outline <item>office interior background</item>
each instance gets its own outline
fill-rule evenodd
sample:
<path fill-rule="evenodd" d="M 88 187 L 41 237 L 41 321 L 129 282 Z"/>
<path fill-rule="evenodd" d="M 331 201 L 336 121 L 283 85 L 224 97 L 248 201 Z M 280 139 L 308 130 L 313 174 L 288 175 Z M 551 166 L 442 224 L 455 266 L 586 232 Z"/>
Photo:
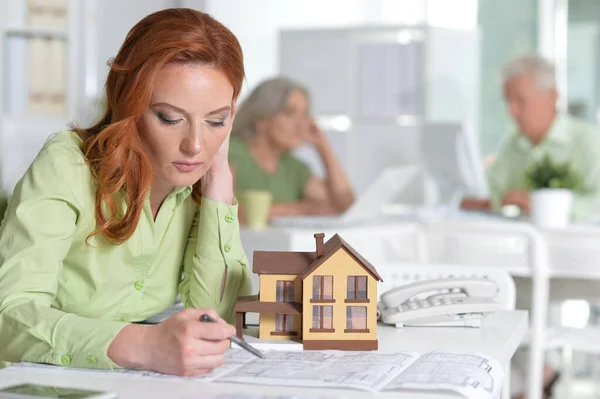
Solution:
<path fill-rule="evenodd" d="M 458 123 L 470 129 L 482 159 L 493 153 L 513 126 L 506 110 L 500 79 L 500 67 L 513 56 L 536 51 L 556 63 L 561 108 L 593 121 L 598 118 L 599 2 L 592 0 L 330 0 L 326 1 L 224 0 L 1 0 L 0 5 L 0 24 L 2 43 L 0 58 L 0 153 L 3 187 L 10 192 L 49 134 L 74 121 L 83 127 L 92 122 L 102 108 L 103 85 L 108 69 L 107 63 L 116 53 L 128 30 L 142 17 L 158 9 L 176 6 L 196 8 L 208 12 L 231 29 L 239 38 L 245 54 L 246 79 L 241 97 L 263 79 L 283 73 L 301 81 L 311 90 L 314 114 L 328 134 L 358 193 L 364 190 L 384 167 L 421 162 L 418 141 L 422 123 Z M 320 166 L 309 149 L 300 149 L 300 153 L 317 172 Z M 408 194 L 407 201 L 424 200 L 423 187 L 414 187 L 418 194 Z M 397 96 L 403 99 L 399 102 L 389 101 Z"/>
<path fill-rule="evenodd" d="M 537 52 L 555 63 L 560 109 L 597 124 L 600 118 L 600 0 L 34 0 L 0 0 L 0 173 L 2 187 L 9 195 L 49 135 L 75 123 L 84 127 L 94 122 L 102 109 L 103 86 L 111 57 L 115 56 L 128 30 L 145 15 L 167 7 L 189 7 L 207 12 L 230 28 L 240 41 L 245 57 L 246 78 L 240 100 L 262 80 L 280 74 L 292 77 L 310 88 L 314 115 L 329 138 L 359 196 L 386 167 L 423 163 L 432 158 L 459 158 L 465 155 L 443 145 L 421 146 L 426 125 L 453 125 L 468 136 L 468 158 L 485 164 L 514 127 L 504 101 L 500 70 L 506 61 L 523 54 Z M 431 193 L 425 175 L 397 200 L 408 204 L 439 203 L 441 192 Z M 596 362 L 589 357 L 576 358 L 577 373 L 584 377 L 594 375 Z M 322 173 L 322 166 L 311 148 L 300 148 L 297 153 L 318 173 Z M 571 306 L 578 311 L 566 313 L 564 323 L 581 323 L 568 317 L 584 313 L 586 322 L 594 323 L 594 308 Z M 473 175 L 475 189 L 483 175 Z"/>

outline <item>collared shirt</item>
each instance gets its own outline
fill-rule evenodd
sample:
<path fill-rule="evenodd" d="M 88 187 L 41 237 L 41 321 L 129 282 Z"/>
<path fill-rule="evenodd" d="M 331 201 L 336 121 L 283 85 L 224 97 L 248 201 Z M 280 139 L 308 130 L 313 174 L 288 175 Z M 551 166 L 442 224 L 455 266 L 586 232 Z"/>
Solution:
<path fill-rule="evenodd" d="M 511 135 L 498 152 L 496 159 L 488 169 L 488 178 L 492 203 L 494 209 L 500 209 L 501 201 L 505 193 L 513 189 L 526 189 L 525 172 L 528 167 L 541 159 L 545 154 L 549 154 L 553 160 L 560 162 L 570 161 L 583 177 L 585 188 L 583 192 L 574 194 L 574 216 L 584 218 L 598 212 L 599 208 L 600 188 L 600 129 L 596 126 L 567 115 L 557 115 L 546 137 L 537 145 L 533 145 L 525 136 L 518 132 Z"/>
<path fill-rule="evenodd" d="M 226 320 L 233 323 L 235 302 L 238 296 L 250 294 L 250 274 L 240 240 L 237 205 L 230 206 L 203 198 L 199 207 L 192 199 L 190 186 L 173 190 L 164 201 L 155 220 L 147 197 L 138 224 L 131 238 L 120 245 L 113 245 L 97 234 L 85 242 L 95 227 L 95 183 L 81 149 L 81 139 L 73 132 L 61 132 L 48 141 L 15 189 L 0 231 L 0 360 L 11 362 L 23 361 L 48 363 L 78 367 L 107 368 L 117 367 L 107 356 L 107 349 L 114 338 L 127 323 L 144 320 L 170 306 L 180 293 L 185 307 L 214 308 Z M 226 278 L 222 296 L 222 279 L 225 272 Z"/>

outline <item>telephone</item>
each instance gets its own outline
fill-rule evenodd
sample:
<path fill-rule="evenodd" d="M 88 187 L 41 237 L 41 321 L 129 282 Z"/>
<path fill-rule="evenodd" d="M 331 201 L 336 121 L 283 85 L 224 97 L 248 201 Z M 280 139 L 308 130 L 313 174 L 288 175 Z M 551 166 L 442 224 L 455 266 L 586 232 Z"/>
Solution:
<path fill-rule="evenodd" d="M 378 307 L 378 316 L 384 323 L 392 324 L 397 327 L 412 326 L 456 326 L 479 327 L 483 318 L 488 314 L 500 309 L 497 299 L 498 288 L 495 282 L 481 278 L 445 278 L 412 283 L 394 288 L 382 294 Z"/>

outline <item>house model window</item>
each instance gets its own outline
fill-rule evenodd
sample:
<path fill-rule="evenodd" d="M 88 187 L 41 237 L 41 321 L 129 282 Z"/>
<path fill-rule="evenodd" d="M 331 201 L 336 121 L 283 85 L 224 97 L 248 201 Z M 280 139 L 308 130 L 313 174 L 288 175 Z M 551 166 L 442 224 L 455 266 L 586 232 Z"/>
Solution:
<path fill-rule="evenodd" d="M 367 325 L 367 306 L 347 306 L 346 319 L 346 328 L 345 332 L 368 332 Z"/>
<path fill-rule="evenodd" d="M 236 315 L 236 334 L 242 338 L 246 312 L 259 312 L 259 339 L 293 339 L 302 341 L 304 349 L 377 350 L 377 282 L 382 281 L 374 267 L 337 234 L 324 243 L 324 233 L 314 234 L 316 247 L 315 252 L 292 252 L 256 251 L 253 255 L 253 272 L 259 275 L 260 283 L 259 295 L 239 298 L 235 307 Z"/>
<path fill-rule="evenodd" d="M 311 302 L 333 302 L 333 276 L 313 276 L 313 294 Z"/>
<path fill-rule="evenodd" d="M 275 332 L 280 333 L 294 333 L 294 316 L 290 315 L 280 314 L 275 314 Z M 286 335 L 291 335 L 289 334 L 283 334 Z"/>
<path fill-rule="evenodd" d="M 367 290 L 367 276 L 348 276 L 347 281 L 347 297 L 346 295 L 347 302 L 363 302 L 368 301 Z"/>
<path fill-rule="evenodd" d="M 294 281 L 284 281 L 278 280 L 276 284 L 276 290 L 277 288 L 276 297 L 276 302 L 294 302 L 294 296 L 295 292 Z"/>
<path fill-rule="evenodd" d="M 334 332 L 333 325 L 333 306 L 321 306 L 313 305 L 313 315 L 311 332 Z"/>

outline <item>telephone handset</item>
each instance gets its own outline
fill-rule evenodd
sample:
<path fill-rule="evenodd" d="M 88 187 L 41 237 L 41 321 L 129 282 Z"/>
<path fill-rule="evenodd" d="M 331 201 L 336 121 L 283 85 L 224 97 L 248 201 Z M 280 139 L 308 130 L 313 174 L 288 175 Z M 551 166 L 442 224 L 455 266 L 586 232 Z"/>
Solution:
<path fill-rule="evenodd" d="M 488 314 L 500 309 L 497 300 L 498 288 L 495 282 L 481 278 L 444 278 L 417 282 L 394 288 L 382 294 L 378 307 L 378 315 L 384 323 L 396 325 L 396 327 L 411 326 L 458 326 L 479 327 L 483 318 Z"/>

